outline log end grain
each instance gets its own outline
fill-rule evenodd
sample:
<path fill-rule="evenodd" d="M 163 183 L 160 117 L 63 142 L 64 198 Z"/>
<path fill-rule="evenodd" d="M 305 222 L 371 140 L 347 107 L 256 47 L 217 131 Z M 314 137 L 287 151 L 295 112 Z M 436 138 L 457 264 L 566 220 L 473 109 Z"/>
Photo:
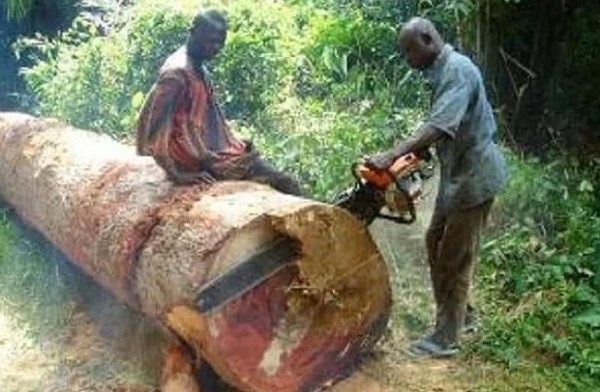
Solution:
<path fill-rule="evenodd" d="M 258 247 L 278 235 L 286 235 L 298 242 L 300 254 L 296 261 L 249 292 L 210 315 L 200 314 L 191 303 L 172 307 L 166 314 L 166 323 L 196 349 L 226 381 L 242 390 L 253 391 L 305 391 L 316 390 L 327 383 L 350 374 L 366 352 L 370 350 L 382 334 L 388 319 L 391 302 L 391 294 L 386 266 L 372 240 L 360 223 L 346 212 L 325 204 L 279 195 L 256 188 L 254 192 L 245 189 L 246 205 L 251 206 L 261 200 L 272 208 L 249 219 L 239 219 L 237 223 L 243 222 L 212 257 L 211 272 L 204 271 L 205 276 L 215 276 L 222 272 L 220 265 L 226 266 L 231 260 Z M 229 199 L 225 191 L 223 200 L 209 202 L 213 208 Z M 222 191 L 231 185 L 222 184 Z"/>

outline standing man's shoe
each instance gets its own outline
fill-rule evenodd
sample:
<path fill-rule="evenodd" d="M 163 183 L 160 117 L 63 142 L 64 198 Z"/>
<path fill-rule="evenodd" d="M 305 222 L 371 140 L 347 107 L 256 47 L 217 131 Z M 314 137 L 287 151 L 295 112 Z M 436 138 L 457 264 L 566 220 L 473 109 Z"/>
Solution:
<path fill-rule="evenodd" d="M 423 339 L 412 344 L 409 348 L 409 354 L 415 357 L 420 358 L 447 358 L 452 357 L 458 354 L 459 350 L 458 345 L 454 344 L 449 345 L 438 343 L 432 340 L 431 337 L 428 337 Z"/>

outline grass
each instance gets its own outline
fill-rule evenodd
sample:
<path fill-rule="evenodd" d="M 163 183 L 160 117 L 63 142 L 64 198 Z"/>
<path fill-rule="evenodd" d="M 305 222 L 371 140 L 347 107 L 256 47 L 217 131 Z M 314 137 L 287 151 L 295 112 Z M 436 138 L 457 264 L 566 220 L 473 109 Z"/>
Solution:
<path fill-rule="evenodd" d="M 14 391 L 85 390 L 104 390 L 151 391 L 157 380 L 161 354 L 166 339 L 156 327 L 143 317 L 127 308 L 68 262 L 63 255 L 37 233 L 26 226 L 5 206 L 0 211 L 0 317 L 5 327 L 0 329 L 0 363 L 5 361 L 0 381 L 4 390 Z M 25 368 L 21 365 L 24 361 L 30 364 Z"/>
<path fill-rule="evenodd" d="M 22 225 L 18 226 L 14 223 L 14 218 L 6 208 L 1 208 L 0 216 L 0 306 L 3 310 L 16 314 L 41 328 L 35 328 L 39 338 L 43 338 L 47 334 L 53 334 L 58 328 L 63 327 L 74 306 L 65 278 L 64 262 L 58 253 L 40 246 L 40 242 L 36 235 Z"/>

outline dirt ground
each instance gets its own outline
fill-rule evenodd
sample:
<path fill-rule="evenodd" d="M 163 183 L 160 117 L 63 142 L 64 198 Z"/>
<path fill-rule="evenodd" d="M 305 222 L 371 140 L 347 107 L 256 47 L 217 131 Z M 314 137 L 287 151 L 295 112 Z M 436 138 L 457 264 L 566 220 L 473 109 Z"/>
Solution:
<path fill-rule="evenodd" d="M 90 281 L 86 283 L 86 301 L 74 297 L 70 312 L 61 329 L 50 337 L 41 333 L 44 327 L 43 323 L 32 323 L 20 316 L 18 309 L 9 303 L 0 303 L 0 384 L 3 391 L 26 392 L 33 391 L 54 392 L 95 391 L 144 392 L 157 391 L 161 354 L 166 346 L 166 336 L 148 320 L 130 311 Z M 423 232 L 431 211 L 435 189 L 429 188 L 419 209 L 420 219 L 411 226 L 399 226 L 392 223 L 376 221 L 371 228 L 372 234 L 388 262 L 395 292 L 395 304 L 389 332 L 375 352 L 353 376 L 331 387 L 333 392 L 380 392 L 395 391 L 418 392 L 452 392 L 477 390 L 472 377 L 465 377 L 466 364 L 458 360 L 415 360 L 404 353 L 406 346 L 427 328 L 433 312 L 423 254 Z"/>
<path fill-rule="evenodd" d="M 44 391 L 145 392 L 156 391 L 160 349 L 150 346 L 142 349 L 149 357 L 126 357 L 124 347 L 116 347 L 105 339 L 93 320 L 83 312 L 76 312 L 63 336 L 57 336 L 55 341 L 40 343 L 30 338 L 27 329 L 4 314 L 0 315 L 0 381 L 3 390 L 13 392 Z M 369 359 L 359 372 L 331 388 L 332 392 L 383 392 L 394 391 L 427 392 L 431 391 L 440 392 L 470 391 L 468 387 L 459 382 L 460 366 L 452 361 L 417 361 L 379 354 L 377 358 Z M 151 356 L 156 362 L 149 361 Z"/>
<path fill-rule="evenodd" d="M 38 332 L 43 326 L 29 324 L 14 314 L 7 314 L 6 307 L 0 314 L 0 383 L 2 391 L 19 392 L 73 392 L 77 391 L 104 392 L 148 392 L 156 390 L 157 379 L 161 358 L 161 350 L 164 345 L 164 340 L 153 326 L 131 314 L 124 314 L 124 322 L 110 325 L 104 325 L 85 309 L 75 306 L 63 329 L 53 337 L 39 336 Z M 128 333 L 122 327 L 127 325 L 133 328 Z M 121 304 L 111 303 L 117 309 Z"/>

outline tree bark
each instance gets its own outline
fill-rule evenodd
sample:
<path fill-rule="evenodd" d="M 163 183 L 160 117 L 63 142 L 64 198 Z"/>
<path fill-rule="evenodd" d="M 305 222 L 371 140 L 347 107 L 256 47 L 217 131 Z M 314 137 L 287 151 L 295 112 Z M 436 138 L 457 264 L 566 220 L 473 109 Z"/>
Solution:
<path fill-rule="evenodd" d="M 136 156 L 133 148 L 118 143 L 106 136 L 72 128 L 55 120 L 41 119 L 17 113 L 0 113 L 0 196 L 80 268 L 129 305 L 150 316 L 174 332 L 200 357 L 206 360 L 228 384 L 245 391 L 313 391 L 348 374 L 380 337 L 388 319 L 391 301 L 388 273 L 384 261 L 365 228 L 346 211 L 318 202 L 281 194 L 266 186 L 248 182 L 224 182 L 209 186 L 174 187 L 151 158 Z M 195 299 L 202 285 L 220 275 L 238 259 L 278 236 L 287 235 L 299 244 L 300 254 L 293 263 L 252 290 L 213 313 L 203 314 L 195 307 Z"/>

